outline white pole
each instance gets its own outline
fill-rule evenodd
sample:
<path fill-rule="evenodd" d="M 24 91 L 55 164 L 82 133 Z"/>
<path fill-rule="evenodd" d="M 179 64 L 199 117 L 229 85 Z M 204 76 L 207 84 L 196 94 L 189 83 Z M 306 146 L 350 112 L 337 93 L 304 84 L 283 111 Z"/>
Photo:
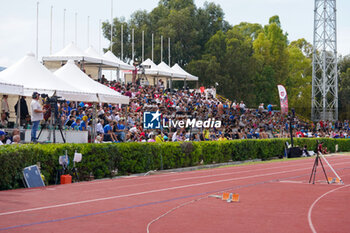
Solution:
<path fill-rule="evenodd" d="M 168 63 L 170 64 L 168 64 L 171 68 L 171 60 L 170 45 L 170 36 L 168 39 Z"/>
<path fill-rule="evenodd" d="M 113 0 L 111 0 L 111 20 L 110 24 L 111 23 L 110 42 L 110 50 L 112 53 L 112 48 L 113 44 L 112 40 L 113 30 Z"/>
<path fill-rule="evenodd" d="M 121 26 L 121 60 L 123 60 L 123 23 Z"/>
<path fill-rule="evenodd" d="M 63 48 L 65 45 L 65 19 L 66 9 L 64 9 L 63 16 Z"/>
<path fill-rule="evenodd" d="M 99 19 L 99 52 L 101 52 L 101 41 L 102 27 L 101 23 L 102 21 L 103 20 Z"/>
<path fill-rule="evenodd" d="M 53 6 L 51 6 L 50 19 L 50 56 L 52 53 L 52 39 L 53 23 Z"/>
<path fill-rule="evenodd" d="M 87 47 L 91 46 L 90 45 L 89 38 L 89 24 L 90 16 L 88 16 L 87 19 Z"/>
<path fill-rule="evenodd" d="M 154 33 L 152 33 L 152 62 L 154 59 Z"/>
<path fill-rule="evenodd" d="M 38 23 L 39 19 L 39 2 L 37 2 L 37 17 L 36 22 L 37 20 L 36 24 L 37 22 L 36 29 L 36 57 L 38 60 L 38 29 L 39 21 Z"/>
<path fill-rule="evenodd" d="M 75 14 L 75 44 L 77 47 L 77 11 Z"/>
<path fill-rule="evenodd" d="M 111 23 L 110 38 L 110 50 L 113 54 L 113 44 L 112 40 L 113 34 L 113 0 L 111 0 L 111 20 L 110 24 Z M 111 69 L 110 76 L 110 80 L 112 80 L 112 71 Z"/>
<path fill-rule="evenodd" d="M 132 61 L 134 61 L 134 27 L 132 30 Z"/>
<path fill-rule="evenodd" d="M 142 63 L 144 60 L 144 31 L 142 31 Z"/>
<path fill-rule="evenodd" d="M 163 60 L 163 36 L 161 36 L 161 63 Z"/>

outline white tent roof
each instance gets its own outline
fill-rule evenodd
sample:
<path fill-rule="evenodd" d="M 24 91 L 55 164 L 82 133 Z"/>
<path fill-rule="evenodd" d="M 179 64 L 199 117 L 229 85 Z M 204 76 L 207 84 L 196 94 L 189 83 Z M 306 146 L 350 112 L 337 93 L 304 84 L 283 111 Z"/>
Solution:
<path fill-rule="evenodd" d="M 100 83 L 93 80 L 84 73 L 75 65 L 73 60 L 69 60 L 66 64 L 56 71 L 54 73 L 58 78 L 64 81 L 68 82 L 73 86 L 83 91 L 83 90 L 94 93 L 95 100 L 88 102 L 96 102 L 100 101 L 103 102 L 112 103 L 129 104 L 129 97 L 121 95 L 119 92 L 115 91 L 104 85 Z M 96 98 L 99 97 L 99 100 Z"/>
<path fill-rule="evenodd" d="M 3 80 L 18 85 L 23 85 L 24 89 L 23 94 L 25 96 L 31 96 L 34 91 L 41 93 L 45 93 L 51 96 L 56 93 L 56 95 L 68 100 L 79 101 L 85 101 L 91 97 L 91 93 L 85 93 L 73 87 L 68 83 L 64 82 L 59 79 L 34 58 L 34 54 L 28 54 L 13 65 L 0 73 L 0 81 Z"/>
<path fill-rule="evenodd" d="M 119 64 L 113 61 L 111 61 L 107 59 L 102 56 L 95 50 L 93 46 L 89 46 L 84 52 L 89 56 L 93 58 L 97 59 L 102 62 L 100 63 L 102 68 L 112 69 L 119 68 L 120 66 Z"/>
<path fill-rule="evenodd" d="M 88 56 L 101 60 L 103 60 L 102 56 L 92 47 L 94 46 L 90 46 L 84 51 Z"/>
<path fill-rule="evenodd" d="M 12 84 L 4 80 L 0 80 L 0 94 L 15 95 L 23 95 L 23 86 L 21 85 Z"/>
<path fill-rule="evenodd" d="M 134 66 L 128 64 L 124 62 L 114 55 L 111 51 L 108 51 L 102 56 L 104 60 L 112 62 L 117 64 L 118 67 L 123 70 L 133 70 L 135 69 Z"/>
<path fill-rule="evenodd" d="M 187 80 L 198 81 L 198 77 L 194 76 L 190 74 L 184 70 L 176 63 L 172 68 L 172 69 L 181 74 L 185 75 Z"/>
<path fill-rule="evenodd" d="M 158 67 L 152 60 L 148 58 L 142 63 L 140 64 L 145 67 L 145 74 L 160 76 L 162 76 L 171 77 L 171 73 L 161 67 Z"/>
<path fill-rule="evenodd" d="M 181 74 L 170 67 L 165 63 L 162 61 L 158 66 L 158 68 L 164 71 L 171 73 L 171 76 L 176 79 L 181 79 L 181 80 L 186 78 L 186 75 L 182 74 Z"/>
<path fill-rule="evenodd" d="M 43 57 L 43 61 L 65 61 L 69 60 L 82 61 L 90 63 L 102 63 L 102 58 L 96 57 L 94 57 L 81 50 L 77 47 L 75 45 L 72 41 L 64 48 L 56 53 L 52 55 L 46 56 Z"/>

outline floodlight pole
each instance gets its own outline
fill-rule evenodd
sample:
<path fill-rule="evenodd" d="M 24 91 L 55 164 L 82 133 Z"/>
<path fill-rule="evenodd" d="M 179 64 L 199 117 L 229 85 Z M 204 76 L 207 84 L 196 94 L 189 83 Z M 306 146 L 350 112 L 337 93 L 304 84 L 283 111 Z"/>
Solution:
<path fill-rule="evenodd" d="M 132 30 L 132 61 L 134 61 L 134 55 L 135 57 L 134 50 L 134 27 Z"/>
<path fill-rule="evenodd" d="M 63 47 L 65 47 L 65 21 L 66 9 L 64 9 L 63 14 Z"/>
<path fill-rule="evenodd" d="M 163 36 L 161 36 L 161 63 L 163 60 Z"/>
<path fill-rule="evenodd" d="M 101 41 L 102 27 L 101 23 L 102 21 L 103 20 L 99 19 L 99 52 L 101 52 Z"/>
<path fill-rule="evenodd" d="M 50 19 L 50 56 L 52 53 L 52 39 L 53 23 L 53 6 L 51 6 Z"/>
<path fill-rule="evenodd" d="M 75 44 L 77 47 L 77 11 L 75 14 Z"/>
<path fill-rule="evenodd" d="M 171 67 L 171 59 L 170 44 L 170 36 L 168 39 L 168 61 L 169 65 L 168 63 L 169 67 Z"/>
<path fill-rule="evenodd" d="M 144 31 L 142 31 L 142 63 L 144 60 Z"/>
<path fill-rule="evenodd" d="M 89 26 L 90 16 L 88 16 L 87 19 L 87 47 L 91 46 L 90 45 L 89 34 Z"/>
<path fill-rule="evenodd" d="M 121 57 L 120 57 L 123 62 L 123 24 L 121 24 Z"/>
<path fill-rule="evenodd" d="M 110 51 L 113 52 L 112 48 L 113 44 L 112 40 L 113 30 L 113 0 L 111 0 L 111 26 L 110 41 Z"/>
<path fill-rule="evenodd" d="M 38 60 L 38 34 L 39 18 L 39 2 L 37 2 L 37 17 L 36 22 L 37 20 L 36 25 L 36 57 Z"/>
<path fill-rule="evenodd" d="M 152 33 L 152 51 L 151 58 L 152 56 L 152 61 L 154 61 L 154 33 Z"/>

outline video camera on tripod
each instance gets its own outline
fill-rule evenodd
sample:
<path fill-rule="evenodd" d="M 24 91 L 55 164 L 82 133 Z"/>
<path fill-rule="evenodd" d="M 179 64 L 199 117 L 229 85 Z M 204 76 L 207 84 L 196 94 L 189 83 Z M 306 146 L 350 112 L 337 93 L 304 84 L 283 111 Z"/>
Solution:
<path fill-rule="evenodd" d="M 43 117 L 44 117 L 45 122 L 42 126 L 41 130 L 39 133 L 38 138 L 39 138 L 44 128 L 47 128 L 52 131 L 50 134 L 49 132 L 48 141 L 52 140 L 51 139 L 51 133 L 53 134 L 53 142 L 56 143 L 56 138 L 55 133 L 54 131 L 57 126 L 59 128 L 62 138 L 62 139 L 65 143 L 65 139 L 62 132 L 61 125 L 61 121 L 58 112 L 58 103 L 62 104 L 67 100 L 61 100 L 62 97 L 58 96 L 54 96 L 50 97 L 46 94 L 42 92 L 41 96 L 44 101 L 43 104 L 44 104 L 43 108 L 46 109 L 46 110 Z M 50 116 L 51 118 L 50 122 L 48 122 Z"/>

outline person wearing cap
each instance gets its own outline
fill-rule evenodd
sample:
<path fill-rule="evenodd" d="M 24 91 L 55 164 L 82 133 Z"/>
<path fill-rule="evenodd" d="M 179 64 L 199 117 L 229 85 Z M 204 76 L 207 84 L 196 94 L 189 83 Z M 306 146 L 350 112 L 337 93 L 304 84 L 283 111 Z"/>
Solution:
<path fill-rule="evenodd" d="M 5 132 L 0 130 L 0 145 L 4 145 L 4 143 L 2 142 L 5 138 L 6 133 Z"/>
<path fill-rule="evenodd" d="M 33 92 L 32 96 L 31 109 L 31 119 L 32 123 L 31 140 L 32 142 L 36 142 L 37 141 L 36 134 L 40 121 L 43 120 L 43 112 L 44 114 L 45 110 L 43 110 L 38 100 L 40 96 L 38 92 Z"/>
<path fill-rule="evenodd" d="M 80 131 L 84 131 L 87 130 L 88 121 L 88 117 L 87 116 L 83 116 L 82 118 L 82 122 L 80 123 L 79 128 Z"/>
<path fill-rule="evenodd" d="M 79 117 L 77 117 L 75 121 L 75 122 L 72 123 L 71 128 L 76 129 L 74 130 L 78 130 L 80 126 L 81 122 L 81 118 Z"/>

